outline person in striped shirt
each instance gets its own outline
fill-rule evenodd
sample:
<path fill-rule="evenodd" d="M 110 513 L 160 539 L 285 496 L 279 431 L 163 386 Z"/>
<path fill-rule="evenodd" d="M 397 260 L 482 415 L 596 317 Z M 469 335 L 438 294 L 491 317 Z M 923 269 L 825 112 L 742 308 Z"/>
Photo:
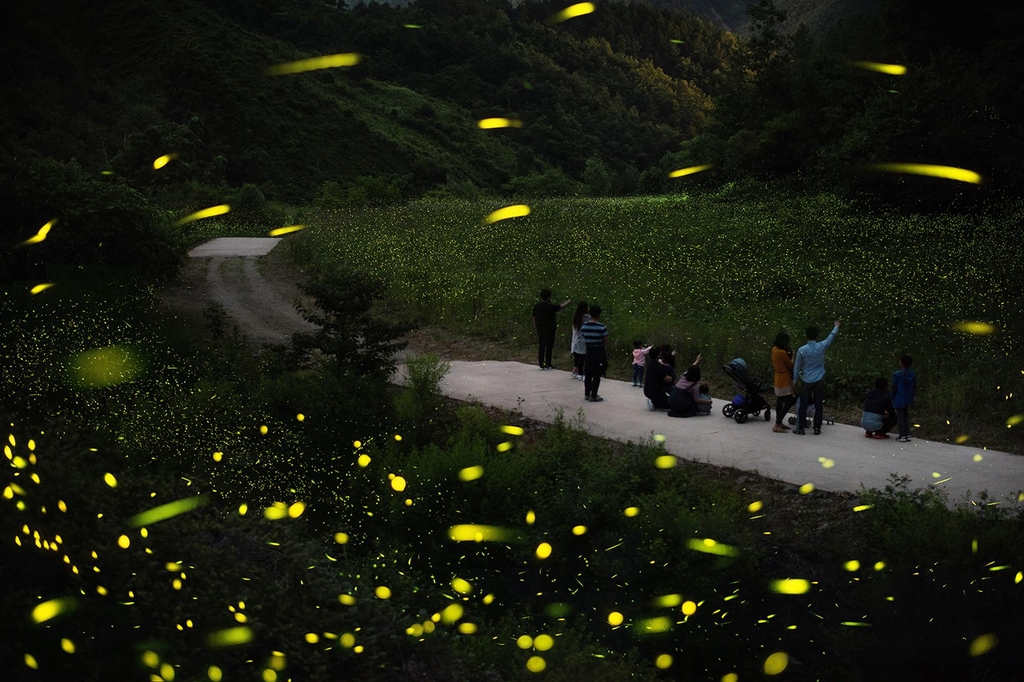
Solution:
<path fill-rule="evenodd" d="M 600 402 L 604 399 L 598 395 L 598 391 L 601 378 L 605 375 L 607 366 L 606 343 L 607 344 L 608 329 L 601 321 L 602 308 L 594 304 L 590 309 L 590 320 L 584 323 L 580 328 L 580 332 L 586 343 L 584 382 L 585 392 L 585 400 L 591 402 Z"/>

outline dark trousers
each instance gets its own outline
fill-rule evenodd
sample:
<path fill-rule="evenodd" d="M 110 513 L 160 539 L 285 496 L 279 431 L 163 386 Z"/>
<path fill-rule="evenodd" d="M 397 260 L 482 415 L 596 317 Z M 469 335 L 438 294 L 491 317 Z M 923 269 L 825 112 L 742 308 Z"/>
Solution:
<path fill-rule="evenodd" d="M 637 384 L 642 385 L 644 377 L 644 365 L 639 365 L 633 364 L 633 369 L 632 380 L 633 384 Z"/>
<path fill-rule="evenodd" d="M 577 375 L 584 375 L 585 371 L 585 353 L 576 353 L 574 352 L 572 353 L 574 365 L 574 370 Z"/>
<path fill-rule="evenodd" d="M 898 422 L 897 416 L 890 414 L 883 414 L 882 419 L 882 428 L 874 433 L 883 434 L 888 433 Z"/>
<path fill-rule="evenodd" d="M 813 401 L 814 407 L 813 428 L 820 431 L 823 418 L 823 401 L 825 385 L 823 379 L 816 382 L 810 383 L 804 383 L 801 393 L 801 397 L 800 406 L 798 412 L 798 421 L 797 430 L 803 430 L 809 404 Z"/>
<path fill-rule="evenodd" d="M 603 347 L 592 349 L 588 347 L 585 360 L 584 384 L 586 397 L 597 397 L 600 383 L 601 377 L 605 375 L 607 364 L 607 360 L 605 351 Z"/>
<path fill-rule="evenodd" d="M 552 364 L 552 355 L 555 337 L 555 328 L 550 330 L 542 329 L 538 329 L 538 362 L 540 367 L 550 367 Z"/>
<path fill-rule="evenodd" d="M 670 383 L 666 388 L 645 389 L 645 396 L 653 402 L 656 408 L 665 409 L 670 409 L 669 400 L 669 391 L 672 387 Z"/>
<path fill-rule="evenodd" d="M 777 396 L 776 401 L 776 424 L 781 425 L 785 416 L 792 407 L 796 401 L 795 395 L 791 394 L 786 396 Z"/>
<path fill-rule="evenodd" d="M 895 408 L 896 418 L 898 426 L 899 437 L 910 437 L 910 428 L 908 407 L 902 407 L 900 408 Z"/>

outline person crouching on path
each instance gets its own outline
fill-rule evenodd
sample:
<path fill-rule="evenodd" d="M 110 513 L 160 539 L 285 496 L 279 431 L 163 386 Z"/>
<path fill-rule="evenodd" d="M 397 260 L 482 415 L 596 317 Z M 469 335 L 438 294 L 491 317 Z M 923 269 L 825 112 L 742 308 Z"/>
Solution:
<path fill-rule="evenodd" d="M 793 430 L 793 434 L 804 435 L 804 425 L 807 414 L 808 404 L 813 400 L 814 407 L 813 428 L 815 435 L 820 435 L 823 417 L 824 379 L 825 373 L 824 360 L 826 351 L 834 339 L 839 329 L 840 321 L 836 319 L 830 335 L 823 342 L 818 342 L 819 331 L 816 326 L 808 327 L 806 331 L 808 342 L 798 349 L 793 369 L 794 381 L 803 381 L 798 417 L 797 428 Z"/>
<path fill-rule="evenodd" d="M 607 366 L 606 348 L 608 332 L 607 328 L 601 321 L 602 310 L 600 306 L 595 305 L 590 308 L 590 320 L 581 326 L 581 333 L 585 339 L 586 347 L 584 383 L 585 389 L 585 400 L 591 402 L 600 402 L 604 399 L 598 395 L 598 391 L 601 379 L 605 374 Z"/>
<path fill-rule="evenodd" d="M 556 313 L 563 309 L 571 303 L 571 298 L 560 304 L 553 303 L 551 299 L 552 293 L 550 289 L 544 289 L 539 292 L 540 301 L 534 305 L 532 315 L 533 325 L 538 335 L 538 362 L 541 370 L 552 369 L 552 355 L 556 326 Z"/>
<path fill-rule="evenodd" d="M 655 346 L 648 352 L 647 363 L 644 376 L 644 393 L 649 411 L 654 411 L 658 409 L 669 409 L 668 396 L 676 379 L 675 372 L 673 368 L 666 364 L 661 356 L 661 349 Z"/>
<path fill-rule="evenodd" d="M 784 332 L 779 332 L 775 339 L 771 353 L 772 362 L 774 373 L 774 390 L 776 397 L 776 419 L 772 431 L 778 433 L 786 432 L 790 429 L 783 423 L 784 418 L 795 402 L 795 397 L 793 389 L 793 354 L 790 346 L 788 334 Z"/>
<path fill-rule="evenodd" d="M 698 355 L 695 361 L 686 371 L 673 389 L 669 399 L 670 410 L 667 416 L 674 417 L 692 417 L 698 414 L 699 406 L 713 404 L 710 399 L 701 398 L 699 392 L 699 383 L 701 379 L 701 373 L 699 365 L 702 356 Z"/>
<path fill-rule="evenodd" d="M 875 388 L 867 394 L 864 404 L 861 425 L 865 430 L 865 436 L 869 438 L 882 439 L 889 439 L 888 432 L 896 425 L 897 421 L 892 403 L 887 390 L 888 382 L 883 376 L 875 380 Z"/>
<path fill-rule="evenodd" d="M 910 369 L 913 359 L 910 355 L 902 355 L 899 360 L 898 369 L 893 375 L 891 392 L 892 402 L 897 418 L 899 434 L 898 442 L 911 442 L 910 432 L 909 407 L 914 404 L 917 383 L 915 370 Z"/>
<path fill-rule="evenodd" d="M 590 320 L 587 301 L 583 300 L 578 303 L 572 321 L 571 352 L 573 359 L 573 365 L 572 378 L 582 381 L 584 380 L 584 368 L 586 348 L 585 341 L 580 331 L 583 324 Z"/>

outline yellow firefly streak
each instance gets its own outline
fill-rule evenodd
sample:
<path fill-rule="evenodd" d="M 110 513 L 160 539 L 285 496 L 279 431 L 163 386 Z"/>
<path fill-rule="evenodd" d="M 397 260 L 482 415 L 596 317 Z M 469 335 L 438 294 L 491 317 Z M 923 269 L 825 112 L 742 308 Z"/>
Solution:
<path fill-rule="evenodd" d="M 577 17 L 589 14 L 594 12 L 596 8 L 594 3 L 588 2 L 578 3 L 569 6 L 551 16 L 550 21 L 555 23 L 559 23 Z"/>
<path fill-rule="evenodd" d="M 521 204 L 508 206 L 494 211 L 484 218 L 484 224 L 490 224 L 507 219 L 526 216 L 530 214 L 530 209 L 528 205 Z"/>
<path fill-rule="evenodd" d="M 803 579 L 782 579 L 780 580 L 775 580 L 770 583 L 770 588 L 775 592 L 781 594 L 787 594 L 794 595 L 803 594 L 809 591 L 810 587 L 810 581 Z"/>
<path fill-rule="evenodd" d="M 155 170 L 161 169 L 167 165 L 170 162 L 178 158 L 178 153 L 170 153 L 162 156 L 154 160 L 152 165 Z"/>
<path fill-rule="evenodd" d="M 462 524 L 449 527 L 449 539 L 456 541 L 473 541 L 477 542 L 488 541 L 494 541 L 501 542 L 519 539 L 518 534 L 511 530 L 496 526 L 481 525 L 473 524 Z"/>
<path fill-rule="evenodd" d="M 954 180 L 974 184 L 982 184 L 982 177 L 978 173 L 965 169 L 950 166 L 912 163 L 882 163 L 866 165 L 865 169 L 871 171 L 912 174 Z"/>
<path fill-rule="evenodd" d="M 473 466 L 464 468 L 459 471 L 459 479 L 463 481 L 472 481 L 481 478 L 484 474 L 484 467 L 479 465 Z"/>
<path fill-rule="evenodd" d="M 977 335 L 986 335 L 994 333 L 996 330 L 995 326 L 989 323 L 974 321 L 966 321 L 962 322 L 958 322 L 953 327 L 959 331 Z"/>
<path fill-rule="evenodd" d="M 361 62 L 361 56 L 357 53 L 341 53 L 337 54 L 321 56 L 273 65 L 266 70 L 266 74 L 270 76 L 289 75 L 324 69 L 355 66 Z"/>
<path fill-rule="evenodd" d="M 185 498 L 156 507 L 133 516 L 130 522 L 132 526 L 136 528 L 150 525 L 193 510 L 206 504 L 208 500 L 205 496 L 199 496 Z"/>
<path fill-rule="evenodd" d="M 712 168 L 712 164 L 706 164 L 704 165 L 698 165 L 680 169 L 670 172 L 668 176 L 670 178 L 677 178 L 682 177 L 704 171 Z"/>
<path fill-rule="evenodd" d="M 226 204 L 222 204 L 197 211 L 179 220 L 176 224 L 181 225 L 198 220 L 225 214 L 230 213 L 230 205 Z"/>
<path fill-rule="evenodd" d="M 891 75 L 901 76 L 907 74 L 907 67 L 899 64 L 894 64 L 880 63 L 868 61 L 854 61 L 849 63 L 855 67 L 863 69 Z"/>
<path fill-rule="evenodd" d="M 208 638 L 208 644 L 212 647 L 223 647 L 243 644 L 253 640 L 253 633 L 250 627 L 246 626 L 239 626 L 212 632 Z"/>
<path fill-rule="evenodd" d="M 32 621 L 36 623 L 43 623 L 57 616 L 74 608 L 75 602 L 70 599 L 54 599 L 42 603 L 38 605 L 32 610 L 31 617 Z"/>
<path fill-rule="evenodd" d="M 45 240 L 49 232 L 57 222 L 57 219 L 53 219 L 43 225 L 35 235 L 22 243 L 22 245 L 29 245 L 39 243 Z"/>
<path fill-rule="evenodd" d="M 486 118 L 478 121 L 478 127 L 484 130 L 506 128 L 522 128 L 522 120 L 506 118 L 496 118 Z"/>
<path fill-rule="evenodd" d="M 33 295 L 40 293 L 54 286 L 54 283 L 41 283 L 31 288 L 30 293 Z"/>
<path fill-rule="evenodd" d="M 737 556 L 739 552 L 738 548 L 729 545 L 723 544 L 709 538 L 703 539 L 690 539 L 687 543 L 688 548 L 696 551 L 723 556 Z"/>
<path fill-rule="evenodd" d="M 269 232 L 269 237 L 275 237 L 300 231 L 304 229 L 305 225 L 298 224 L 296 225 L 288 226 L 274 229 Z"/>
<path fill-rule="evenodd" d="M 510 435 L 521 436 L 525 433 L 524 429 L 521 427 L 509 425 L 503 425 L 500 430 L 504 433 L 506 433 Z"/>

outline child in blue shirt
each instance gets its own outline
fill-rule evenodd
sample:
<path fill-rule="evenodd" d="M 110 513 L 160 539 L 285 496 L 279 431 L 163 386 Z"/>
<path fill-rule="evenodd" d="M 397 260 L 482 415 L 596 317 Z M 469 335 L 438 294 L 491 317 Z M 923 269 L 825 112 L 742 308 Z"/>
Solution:
<path fill-rule="evenodd" d="M 916 372 L 910 368 L 914 359 L 909 355 L 904 355 L 900 357 L 897 371 L 893 375 L 890 396 L 896 413 L 899 435 L 898 442 L 911 442 L 908 408 L 914 404 L 916 389 Z"/>
<path fill-rule="evenodd" d="M 709 415 L 712 408 L 712 404 L 709 387 L 707 383 L 701 383 L 698 388 L 700 401 L 708 401 L 706 402 L 698 402 L 697 407 L 698 415 Z"/>

